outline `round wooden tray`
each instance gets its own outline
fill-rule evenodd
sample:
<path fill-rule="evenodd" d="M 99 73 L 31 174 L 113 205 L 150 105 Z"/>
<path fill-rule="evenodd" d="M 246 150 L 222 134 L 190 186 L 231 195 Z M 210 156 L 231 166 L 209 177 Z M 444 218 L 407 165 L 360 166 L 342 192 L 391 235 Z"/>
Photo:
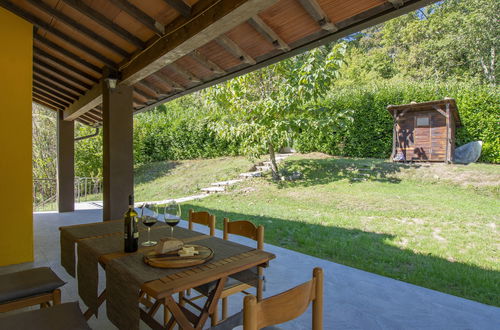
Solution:
<path fill-rule="evenodd" d="M 214 253 L 213 250 L 207 247 L 199 245 L 185 245 L 185 247 L 193 247 L 200 253 L 194 256 L 188 257 L 181 257 L 178 255 L 178 251 L 173 251 L 163 254 L 158 254 L 154 251 L 150 251 L 144 255 L 144 262 L 149 265 L 153 267 L 162 268 L 181 268 L 193 266 L 197 265 L 202 264 L 213 258 Z"/>

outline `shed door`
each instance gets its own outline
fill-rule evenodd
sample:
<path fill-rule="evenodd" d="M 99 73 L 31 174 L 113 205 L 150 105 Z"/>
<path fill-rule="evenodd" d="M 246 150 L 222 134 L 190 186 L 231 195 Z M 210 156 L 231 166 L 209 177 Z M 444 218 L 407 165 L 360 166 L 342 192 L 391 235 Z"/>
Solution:
<path fill-rule="evenodd" d="M 419 160 L 424 161 L 431 160 L 432 150 L 431 127 L 431 114 L 423 114 L 421 115 L 415 115 L 414 141 L 412 157 L 415 160 Z"/>

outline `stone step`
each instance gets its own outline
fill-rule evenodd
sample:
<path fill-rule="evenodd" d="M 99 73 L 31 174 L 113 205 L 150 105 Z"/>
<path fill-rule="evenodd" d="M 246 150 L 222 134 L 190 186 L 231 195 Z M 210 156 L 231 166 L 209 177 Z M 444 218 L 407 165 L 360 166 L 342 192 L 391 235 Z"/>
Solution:
<path fill-rule="evenodd" d="M 228 186 L 233 185 L 244 180 L 240 179 L 233 179 L 235 180 L 231 180 L 225 181 L 217 182 L 210 184 L 213 186 Z"/>
<path fill-rule="evenodd" d="M 256 167 L 257 171 L 263 171 L 263 172 L 271 170 L 270 164 L 269 166 L 267 165 L 261 165 L 263 166 L 257 165 Z"/>
<path fill-rule="evenodd" d="M 212 187 L 201 188 L 201 191 L 208 193 L 215 193 L 224 192 L 225 190 L 225 188 L 220 186 L 210 186 Z"/>
<path fill-rule="evenodd" d="M 260 171 L 253 171 L 255 172 L 250 172 L 242 173 L 241 172 L 240 177 L 249 178 L 256 177 L 260 177 L 262 176 L 262 172 Z"/>

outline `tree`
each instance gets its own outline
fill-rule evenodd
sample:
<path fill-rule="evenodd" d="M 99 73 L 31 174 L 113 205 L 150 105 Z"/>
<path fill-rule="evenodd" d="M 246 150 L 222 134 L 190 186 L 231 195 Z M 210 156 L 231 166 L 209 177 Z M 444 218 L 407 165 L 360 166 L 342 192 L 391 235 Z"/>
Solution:
<path fill-rule="evenodd" d="M 337 77 L 338 70 L 343 63 L 343 56 L 345 52 L 345 43 L 341 43 L 334 45 L 317 48 L 306 53 L 280 62 L 243 76 L 238 77 L 208 90 L 205 94 L 206 104 L 215 111 L 215 119 L 213 127 L 220 135 L 241 139 L 243 152 L 250 156 L 259 156 L 269 151 L 273 176 L 278 179 L 278 168 L 275 156 L 276 150 L 283 145 L 303 128 L 322 129 L 332 129 L 332 123 L 321 109 L 315 108 L 315 102 L 319 99 L 331 88 L 333 80 Z"/>

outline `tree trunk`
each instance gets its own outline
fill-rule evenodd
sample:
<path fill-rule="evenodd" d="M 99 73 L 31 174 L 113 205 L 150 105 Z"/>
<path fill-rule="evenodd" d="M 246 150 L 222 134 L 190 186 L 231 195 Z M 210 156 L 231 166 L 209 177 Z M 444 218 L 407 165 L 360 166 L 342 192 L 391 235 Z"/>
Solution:
<path fill-rule="evenodd" d="M 272 176 L 274 180 L 279 180 L 278 167 L 276 161 L 274 147 L 272 143 L 273 142 L 269 142 L 269 150 L 270 160 L 271 164 Z"/>

